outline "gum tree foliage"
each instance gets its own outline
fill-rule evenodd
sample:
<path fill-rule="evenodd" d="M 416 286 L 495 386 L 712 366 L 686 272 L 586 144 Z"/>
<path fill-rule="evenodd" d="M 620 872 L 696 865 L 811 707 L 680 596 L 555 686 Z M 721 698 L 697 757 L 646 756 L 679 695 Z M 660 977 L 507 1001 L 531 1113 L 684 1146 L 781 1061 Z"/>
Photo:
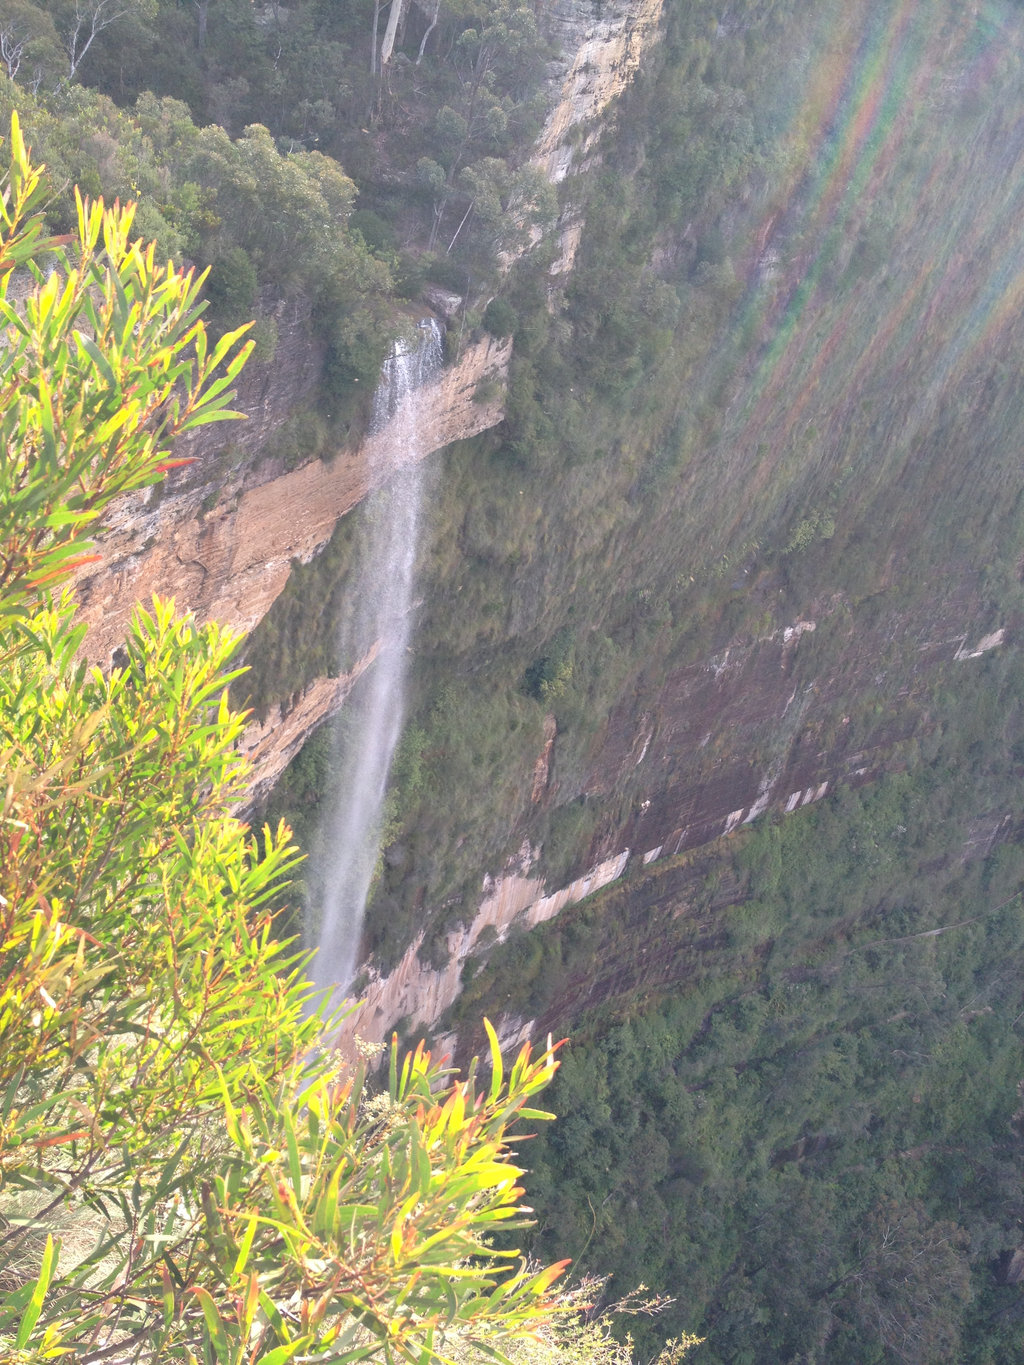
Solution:
<path fill-rule="evenodd" d="M 106 196 L 124 192 L 111 186 L 111 177 L 124 173 L 145 230 L 170 250 L 217 271 L 222 254 L 238 247 L 249 253 L 262 285 L 317 293 L 325 269 L 332 276 L 328 304 L 347 275 L 361 295 L 378 289 L 360 282 L 387 272 L 402 291 L 416 274 L 419 253 L 359 253 L 336 221 L 318 243 L 314 229 L 332 223 L 329 213 L 303 211 L 285 250 L 278 245 L 281 212 L 324 191 L 321 172 L 295 155 L 327 154 L 351 170 L 363 195 L 362 209 L 384 212 L 406 245 L 417 238 L 445 256 L 448 269 L 498 281 L 502 259 L 547 229 L 558 207 L 550 185 L 523 158 L 544 117 L 544 61 L 550 53 L 532 0 L 458 0 L 330 5 L 253 6 L 241 0 L 180 4 L 167 0 L 7 0 L 0 22 L 0 105 L 14 84 L 27 128 L 30 110 L 21 94 L 34 91 L 42 111 L 64 129 L 87 109 L 85 126 L 76 128 L 61 159 L 70 163 L 94 162 Z M 154 166 L 137 131 L 168 96 L 196 122 L 191 146 L 162 148 Z M 273 179 L 256 212 L 245 212 L 251 173 L 268 167 Z M 90 107 L 99 91 L 135 117 Z M 68 76 L 70 34 L 80 43 L 73 81 Z M 70 182 L 83 183 L 77 167 L 70 164 Z M 325 268 L 323 246 L 334 247 Z"/>
<path fill-rule="evenodd" d="M 98 92 L 75 85 L 50 104 L 0 77 L 0 123 L 17 110 L 26 136 L 47 163 L 52 193 L 46 204 L 46 220 L 54 232 L 69 231 L 75 223 L 74 184 L 95 197 L 136 202 L 135 232 L 158 245 L 158 256 L 209 268 L 206 289 L 208 331 L 216 334 L 257 316 L 256 336 L 273 337 L 275 313 L 285 299 L 312 306 L 313 325 L 328 354 L 327 370 L 370 383 L 375 377 L 393 331 L 393 274 L 387 260 L 377 258 L 347 225 L 356 194 L 355 186 L 337 163 L 315 151 L 279 152 L 264 127 L 254 124 L 233 140 L 219 126 L 197 127 L 181 100 L 143 95 L 129 114 Z M 321 396 L 328 412 L 339 412 L 339 396 L 326 381 Z M 347 395 L 356 400 L 361 392 L 358 383 Z M 253 357 L 267 359 L 265 346 Z"/>
<path fill-rule="evenodd" d="M 549 1289 L 562 1266 L 538 1271 L 488 1249 L 488 1232 L 519 1224 L 519 1169 L 510 1161 L 508 1127 L 543 1115 L 527 1106 L 557 1065 L 550 1048 L 534 1061 L 524 1048 L 506 1078 L 494 1037 L 489 1082 L 453 1080 L 422 1047 L 402 1060 L 393 1049 L 387 1088 L 371 1099 L 362 1069 L 345 1074 L 326 1046 L 326 1008 L 312 1006 L 302 958 L 274 937 L 264 904 L 297 859 L 286 826 L 256 836 L 230 812 L 245 774 L 233 748 L 242 723 L 225 699 L 233 637 L 217 626 L 176 619 L 171 603 L 136 613 L 123 664 L 106 675 L 75 660 L 82 634 L 66 584 L 113 496 L 154 482 L 168 465 L 167 445 L 176 434 L 224 417 L 249 346 L 239 329 L 211 347 L 194 308 L 201 281 L 156 263 L 154 250 L 131 242 L 132 210 L 79 200 L 77 231 L 63 240 L 43 237 L 40 175 L 13 119 L 0 235 L 0 884 L 0 1359 L 25 1363 L 55 1359 L 249 1363 L 374 1358 L 427 1362 L 450 1350 L 493 1349 L 558 1317 Z"/>
<path fill-rule="evenodd" d="M 482 214 L 486 230 L 494 231 L 494 221 L 510 212 L 514 221 L 535 214 L 539 223 L 551 216 L 552 206 L 543 178 L 505 164 L 514 132 L 530 122 L 528 84 L 522 76 L 535 70 L 542 47 L 532 7 L 519 0 L 503 0 L 489 7 L 461 0 L 445 6 L 447 23 L 440 30 L 446 40 L 440 67 L 451 74 L 446 101 L 439 106 L 434 121 L 431 156 L 419 168 L 421 180 L 435 192 L 429 245 L 454 245 L 455 237 L 441 231 L 452 203 L 459 209 L 453 228 L 457 234 L 462 220 L 475 208 Z"/>

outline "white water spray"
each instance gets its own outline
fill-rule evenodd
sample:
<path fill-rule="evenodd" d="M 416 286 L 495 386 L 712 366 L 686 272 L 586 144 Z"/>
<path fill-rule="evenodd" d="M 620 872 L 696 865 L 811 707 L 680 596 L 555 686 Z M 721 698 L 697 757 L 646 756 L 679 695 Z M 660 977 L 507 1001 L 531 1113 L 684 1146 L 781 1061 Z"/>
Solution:
<path fill-rule="evenodd" d="M 438 374 L 441 364 L 441 329 L 434 320 L 422 323 L 419 344 L 396 342 L 375 394 L 372 433 L 387 435 L 373 443 L 376 452 L 370 485 L 377 488 L 364 506 L 362 543 L 357 549 L 354 589 L 350 591 L 351 609 L 338 637 L 339 660 L 345 668 L 377 643 L 377 655 L 342 714 L 334 766 L 336 779 L 312 859 L 309 920 L 319 942 L 312 973 L 317 987 L 341 995 L 351 983 L 356 969 L 365 905 L 378 853 L 385 792 L 393 754 L 401 732 L 417 546 L 423 496 L 421 435 L 422 387 Z"/>

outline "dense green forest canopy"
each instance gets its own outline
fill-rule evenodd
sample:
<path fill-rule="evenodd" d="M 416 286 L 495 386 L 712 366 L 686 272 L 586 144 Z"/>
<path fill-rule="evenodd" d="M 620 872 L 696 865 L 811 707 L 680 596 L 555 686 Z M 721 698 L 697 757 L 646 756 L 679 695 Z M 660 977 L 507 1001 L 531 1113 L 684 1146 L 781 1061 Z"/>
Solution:
<path fill-rule="evenodd" d="M 211 267 L 206 291 L 211 325 L 224 329 L 256 315 L 257 359 L 272 360 L 276 343 L 274 305 L 294 293 L 311 302 L 318 333 L 327 346 L 313 420 L 299 422 L 286 458 L 300 461 L 335 447 L 361 416 L 390 339 L 404 323 L 402 307 L 428 277 L 483 299 L 500 278 L 500 262 L 550 224 L 556 206 L 550 185 L 524 158 L 545 106 L 538 79 L 546 50 L 530 5 L 509 0 L 500 6 L 440 5 L 415 68 L 401 49 L 383 74 L 369 70 L 372 5 L 268 7 L 229 3 L 121 5 L 102 1 L 90 6 L 7 4 L 0 14 L 2 113 L 16 109 L 48 169 L 54 198 L 47 212 L 55 228 L 67 228 L 74 212 L 69 187 L 138 203 L 137 225 L 168 257 Z M 407 5 L 404 47 L 412 46 L 419 8 Z"/>

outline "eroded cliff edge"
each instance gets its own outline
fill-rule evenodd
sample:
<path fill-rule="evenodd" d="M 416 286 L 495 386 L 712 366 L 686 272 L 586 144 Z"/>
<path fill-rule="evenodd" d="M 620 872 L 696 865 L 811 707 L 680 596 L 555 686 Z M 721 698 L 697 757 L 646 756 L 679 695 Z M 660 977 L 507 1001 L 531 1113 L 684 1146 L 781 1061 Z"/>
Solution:
<path fill-rule="evenodd" d="M 100 548 L 102 561 L 93 573 L 83 573 L 77 586 L 88 631 L 85 649 L 92 660 L 107 662 L 121 641 L 135 604 L 157 595 L 174 598 L 180 612 L 193 612 L 198 619 L 214 619 L 241 632 L 250 632 L 282 591 L 295 561 L 308 561 L 327 543 L 340 517 L 367 496 L 376 443 L 387 440 L 387 429 L 366 435 L 358 444 L 288 471 L 259 457 L 258 451 L 274 418 L 257 416 L 247 424 L 258 455 L 225 469 L 225 451 L 206 448 L 199 457 L 199 476 L 124 499 L 113 511 Z M 466 346 L 457 364 L 445 370 L 424 407 L 430 414 L 422 445 L 423 456 L 494 426 L 503 415 L 503 385 L 511 346 L 486 337 Z M 295 338 L 296 347 L 311 346 L 309 338 Z M 280 406 L 271 399 L 268 411 L 276 416 Z M 237 401 L 245 409 L 248 396 L 243 390 Z M 489 396 L 479 401 L 482 384 Z"/>
<path fill-rule="evenodd" d="M 541 923 L 623 877 L 703 848 L 772 812 L 778 817 L 819 801 L 840 786 L 859 786 L 907 764 L 936 731 L 933 699 L 940 690 L 976 684 L 977 670 L 1008 643 L 1006 629 L 987 630 L 984 604 L 969 591 L 934 598 L 928 618 L 902 622 L 891 617 L 869 625 L 842 600 L 819 604 L 819 619 L 803 618 L 760 639 L 738 638 L 706 658 L 677 665 L 647 693 L 619 705 L 606 719 L 578 798 L 597 812 L 593 836 L 577 860 L 578 873 L 559 885 L 543 875 L 542 849 L 526 841 L 501 869 L 483 878 L 478 899 L 464 920 L 446 935 L 444 965 L 430 961 L 420 934 L 390 972 L 372 968 L 360 984 L 361 1007 L 345 1033 L 383 1044 L 397 1024 L 411 1032 L 433 1028 L 458 998 L 470 963 L 484 962 L 494 946 Z M 636 956 L 628 979 L 670 980 L 680 965 L 657 963 L 659 925 L 640 925 L 630 942 Z M 538 1026 L 567 1028 L 567 1013 L 530 1021 L 504 1013 L 499 999 L 488 1007 L 509 1046 L 534 1035 Z M 538 759 L 540 803 L 559 800 L 556 733 Z M 824 674 L 813 641 L 819 630 L 831 636 L 832 667 Z M 467 1038 L 451 1034 L 444 1046 L 465 1050 Z"/>
<path fill-rule="evenodd" d="M 279 343 L 272 363 L 251 363 L 241 380 L 235 406 L 248 417 L 225 441 L 223 427 L 184 443 L 173 453 L 195 459 L 194 469 L 170 476 L 166 484 L 123 500 L 111 513 L 98 567 L 82 572 L 76 585 L 88 634 L 84 650 L 90 661 L 108 664 L 122 640 L 134 606 L 156 595 L 174 598 L 178 609 L 248 634 L 257 625 L 283 590 L 294 564 L 308 562 L 325 547 L 340 519 L 369 492 L 375 443 L 387 440 L 387 431 L 368 434 L 330 456 L 287 468 L 267 450 L 292 415 L 315 402 L 324 355 L 307 300 L 294 297 L 271 306 Z M 560 0 L 542 17 L 556 54 L 547 73 L 550 110 L 531 160 L 555 183 L 580 166 L 597 139 L 610 107 L 637 73 L 643 53 L 656 41 L 664 0 Z M 446 369 L 423 407 L 429 418 L 421 449 L 424 456 L 497 426 L 502 420 L 512 342 L 485 336 L 464 346 L 456 363 Z M 337 712 L 366 663 L 364 659 L 348 676 L 308 678 L 299 695 L 277 704 L 250 725 L 243 746 L 254 764 L 253 802 L 265 795 L 310 734 Z M 562 211 L 560 273 L 569 270 L 583 224 L 569 198 Z"/>

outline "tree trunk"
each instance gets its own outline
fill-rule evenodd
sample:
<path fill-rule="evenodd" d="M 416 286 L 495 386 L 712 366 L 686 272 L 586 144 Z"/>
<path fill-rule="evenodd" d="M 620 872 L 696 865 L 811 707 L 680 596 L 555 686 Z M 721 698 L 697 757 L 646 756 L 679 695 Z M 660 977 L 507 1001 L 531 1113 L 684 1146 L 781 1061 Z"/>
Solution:
<path fill-rule="evenodd" d="M 390 60 L 393 51 L 396 35 L 407 4 L 407 0 L 392 0 L 391 9 L 380 52 L 380 64 L 382 69 Z"/>
<path fill-rule="evenodd" d="M 381 0 L 374 0 L 374 7 L 371 40 L 371 74 L 375 75 L 377 72 L 377 41 Z"/>
<path fill-rule="evenodd" d="M 418 66 L 422 61 L 428 39 L 436 26 L 438 21 L 441 0 L 435 0 L 433 14 L 429 24 L 422 38 L 415 64 Z"/>

